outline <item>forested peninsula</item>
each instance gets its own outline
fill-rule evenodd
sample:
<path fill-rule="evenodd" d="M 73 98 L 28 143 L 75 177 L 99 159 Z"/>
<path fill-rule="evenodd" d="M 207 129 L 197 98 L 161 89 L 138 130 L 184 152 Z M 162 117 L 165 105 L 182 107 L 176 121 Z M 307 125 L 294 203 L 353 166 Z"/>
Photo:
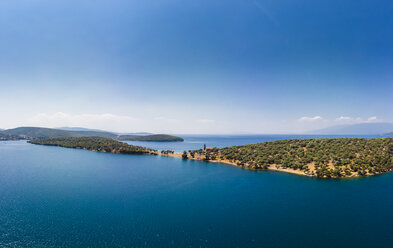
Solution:
<path fill-rule="evenodd" d="M 280 140 L 255 144 L 227 147 L 219 149 L 218 148 L 202 149 L 195 151 L 184 152 L 181 156 L 185 159 L 193 159 L 225 163 L 245 168 L 257 170 L 272 170 L 283 171 L 308 176 L 313 176 L 321 178 L 339 178 L 369 176 L 385 173 L 393 170 L 393 138 L 377 138 L 373 139 L 355 138 L 328 138 L 326 139 L 298 139 Z"/>
<path fill-rule="evenodd" d="M 143 154 L 169 156 L 180 158 L 224 163 L 252 170 L 271 170 L 282 171 L 301 175 L 322 178 L 350 178 L 383 174 L 393 170 L 393 138 L 377 138 L 373 139 L 353 138 L 304 139 L 279 140 L 270 142 L 221 148 L 207 148 L 179 153 L 168 150 L 159 152 L 148 148 L 129 145 L 109 138 L 95 137 L 67 137 L 51 139 L 39 139 L 28 141 L 33 144 L 50 145 L 90 150 L 100 152 L 131 154 Z"/>
<path fill-rule="evenodd" d="M 155 150 L 139 146 L 130 145 L 125 143 L 108 138 L 100 137 L 66 137 L 62 138 L 38 139 L 27 141 L 32 144 L 53 146 L 57 146 L 61 147 L 70 148 L 82 149 L 99 152 L 113 153 L 128 154 L 152 154 L 156 155 L 157 153 Z"/>

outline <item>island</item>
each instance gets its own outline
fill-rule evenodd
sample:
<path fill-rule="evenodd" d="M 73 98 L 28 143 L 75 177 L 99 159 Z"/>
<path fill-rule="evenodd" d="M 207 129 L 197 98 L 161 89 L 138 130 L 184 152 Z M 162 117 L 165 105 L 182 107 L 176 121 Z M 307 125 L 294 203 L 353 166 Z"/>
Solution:
<path fill-rule="evenodd" d="M 83 149 L 98 152 L 114 153 L 125 154 L 146 154 L 157 155 L 157 151 L 147 148 L 139 146 L 130 145 L 113 139 L 101 137 L 65 137 L 64 138 L 36 139 L 27 142 L 33 144 L 64 147 L 67 148 Z"/>
<path fill-rule="evenodd" d="M 320 178 L 351 178 L 377 175 L 393 171 L 393 138 L 376 138 L 372 139 L 356 138 L 298 139 L 281 140 L 238 146 L 219 148 L 206 148 L 178 153 L 168 150 L 159 152 L 155 150 L 138 146 L 132 146 L 110 138 L 94 137 L 65 137 L 67 138 L 39 139 L 28 141 L 33 144 L 49 145 L 90 150 L 100 152 L 105 152 L 131 154 L 137 154 L 158 155 L 228 164 L 251 170 L 273 170 Z"/>

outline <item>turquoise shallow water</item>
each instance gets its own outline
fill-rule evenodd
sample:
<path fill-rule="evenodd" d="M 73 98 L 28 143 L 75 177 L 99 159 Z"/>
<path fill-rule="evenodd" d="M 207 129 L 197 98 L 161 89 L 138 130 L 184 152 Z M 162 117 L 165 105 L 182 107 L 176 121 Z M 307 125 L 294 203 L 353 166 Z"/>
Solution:
<path fill-rule="evenodd" d="M 375 177 L 346 180 L 321 180 L 277 172 L 256 172 L 226 165 L 196 161 L 183 161 L 179 159 L 154 156 L 106 154 L 87 151 L 34 145 L 22 141 L 12 142 L 0 142 L 0 247 L 390 247 L 393 241 L 393 213 L 393 173 Z"/>

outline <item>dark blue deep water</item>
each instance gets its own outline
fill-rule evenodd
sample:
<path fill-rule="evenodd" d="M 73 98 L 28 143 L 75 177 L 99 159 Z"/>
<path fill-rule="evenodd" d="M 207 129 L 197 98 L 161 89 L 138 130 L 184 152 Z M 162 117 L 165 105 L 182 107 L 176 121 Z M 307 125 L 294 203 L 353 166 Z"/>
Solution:
<path fill-rule="evenodd" d="M 0 247 L 303 247 L 393 247 L 393 173 L 375 177 L 345 180 L 321 180 L 277 172 L 257 172 L 221 164 L 189 161 L 173 158 L 153 156 L 107 154 L 81 150 L 32 145 L 22 141 L 0 142 Z"/>

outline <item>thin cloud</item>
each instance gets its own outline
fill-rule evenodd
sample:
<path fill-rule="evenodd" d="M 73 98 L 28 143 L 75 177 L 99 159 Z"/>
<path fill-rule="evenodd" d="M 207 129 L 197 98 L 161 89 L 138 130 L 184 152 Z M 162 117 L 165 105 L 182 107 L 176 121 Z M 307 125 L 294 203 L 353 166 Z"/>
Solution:
<path fill-rule="evenodd" d="M 336 121 L 348 121 L 353 119 L 351 117 L 341 116 L 337 118 L 336 117 Z"/>
<path fill-rule="evenodd" d="M 353 118 L 355 117 L 341 116 L 337 118 L 334 120 L 340 122 L 344 122 L 349 123 L 347 122 L 354 123 L 371 122 L 379 121 L 379 120 L 376 116 L 372 116 L 366 119 L 363 119 L 359 117 Z"/>
<path fill-rule="evenodd" d="M 298 119 L 298 121 L 303 122 L 308 122 L 319 121 L 323 119 L 321 116 L 315 116 L 313 117 L 302 117 Z"/>
<path fill-rule="evenodd" d="M 335 121 L 344 122 L 360 122 L 363 120 L 359 117 L 355 118 L 346 116 L 341 116 L 337 118 L 336 117 Z"/>

